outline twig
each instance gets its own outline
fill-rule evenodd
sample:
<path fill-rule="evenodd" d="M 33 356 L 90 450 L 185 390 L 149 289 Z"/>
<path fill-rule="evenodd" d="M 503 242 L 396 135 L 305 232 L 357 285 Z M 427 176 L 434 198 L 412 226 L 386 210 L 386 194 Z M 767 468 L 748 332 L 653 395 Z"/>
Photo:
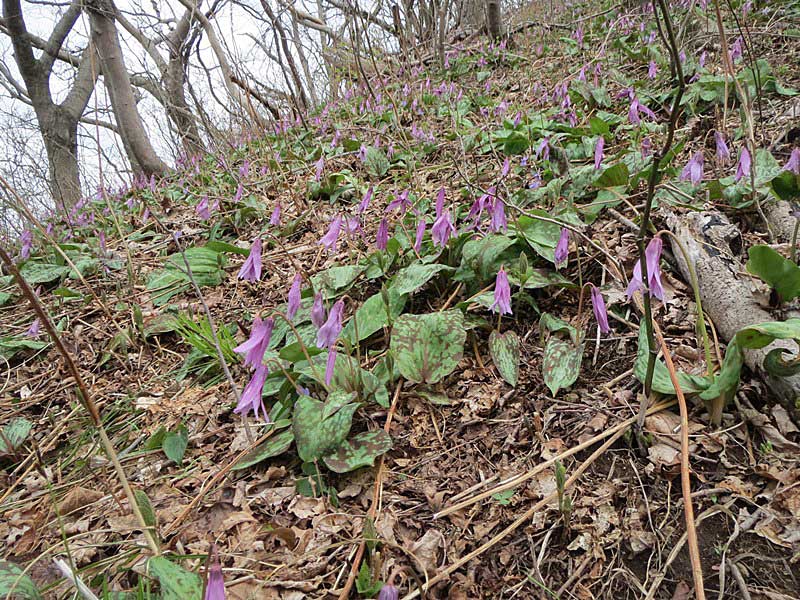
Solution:
<path fill-rule="evenodd" d="M 93 423 L 97 430 L 105 451 L 115 470 L 134 515 L 144 533 L 150 550 L 157 556 L 161 554 L 152 528 L 147 523 L 140 510 L 123 468 L 111 441 L 108 437 L 102 422 L 99 410 L 88 389 L 72 356 L 63 344 L 59 334 L 37 296 L 20 273 L 14 262 L 4 248 L 0 247 L 0 258 L 14 277 L 23 294 L 32 306 L 41 323 L 47 331 L 64 360 L 73 378 L 78 389 L 78 394 L 83 404 L 89 413 Z"/>
<path fill-rule="evenodd" d="M 55 565 L 61 572 L 68 581 L 70 581 L 80 594 L 82 596 L 87 600 L 100 600 L 92 591 L 79 577 L 63 559 L 59 558 L 55 558 L 53 561 Z"/>

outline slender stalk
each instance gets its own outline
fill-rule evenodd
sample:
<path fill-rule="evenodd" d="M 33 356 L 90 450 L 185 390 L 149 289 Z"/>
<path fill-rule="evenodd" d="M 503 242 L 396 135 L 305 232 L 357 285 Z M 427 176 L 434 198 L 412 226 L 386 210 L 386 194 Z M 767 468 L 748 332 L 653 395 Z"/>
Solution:
<path fill-rule="evenodd" d="M 658 23 L 660 9 L 666 35 L 670 57 L 676 72 L 678 85 L 671 110 L 666 139 L 661 149 L 654 153 L 648 183 L 647 192 L 638 235 L 637 243 L 640 254 L 640 266 L 644 285 L 643 296 L 645 330 L 648 343 L 648 359 L 644 387 L 644 396 L 639 413 L 638 425 L 641 430 L 645 414 L 644 409 L 652 391 L 652 384 L 657 354 L 653 330 L 653 321 L 650 291 L 647 285 L 648 275 L 645 253 L 645 239 L 650 223 L 650 217 L 655 190 L 659 177 L 659 170 L 672 145 L 680 111 L 680 104 L 685 88 L 684 76 L 679 55 L 679 50 L 668 9 L 664 0 L 652 0 L 655 18 Z"/>
<path fill-rule="evenodd" d="M 0 246 L 0 258 L 16 281 L 22 292 L 31 305 L 41 323 L 47 331 L 57 349 L 63 357 L 67 367 L 73 378 L 78 389 L 78 395 L 82 403 L 87 410 L 99 434 L 101 442 L 108 457 L 111 462 L 130 505 L 131 510 L 144 533 L 150 550 L 157 556 L 161 554 L 153 529 L 146 522 L 140 510 L 132 489 L 112 443 L 108 437 L 103 424 L 99 410 L 88 389 L 72 356 L 64 345 L 59 334 L 37 296 L 20 273 L 13 260 L 4 248 Z"/>

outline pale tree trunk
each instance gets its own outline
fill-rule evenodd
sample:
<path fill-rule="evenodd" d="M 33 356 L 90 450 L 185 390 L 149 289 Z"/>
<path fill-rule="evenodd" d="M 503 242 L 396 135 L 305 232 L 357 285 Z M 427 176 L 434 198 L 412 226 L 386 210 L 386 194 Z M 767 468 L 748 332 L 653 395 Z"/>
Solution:
<path fill-rule="evenodd" d="M 92 39 L 97 49 L 102 67 L 104 79 L 109 93 L 112 107 L 126 151 L 132 164 L 147 176 L 164 174 L 169 170 L 167 166 L 157 155 L 148 137 L 138 110 L 130 78 L 124 62 L 114 17 L 116 11 L 111 0 L 84 0 L 84 5 L 89 15 Z"/>
<path fill-rule="evenodd" d="M 500 4 L 499 0 L 487 0 L 486 5 L 486 23 L 488 36 L 495 40 L 500 39 L 503 34 L 503 30 L 501 16 Z"/>
<path fill-rule="evenodd" d="M 66 38 L 80 15 L 81 9 L 78 0 L 73 2 L 55 25 L 49 37 L 44 44 L 45 50 L 39 58 L 35 58 L 31 40 L 35 38 L 27 30 L 19 0 L 2 0 L 4 22 L 13 47 L 15 60 L 23 82 L 19 83 L 6 71 L 6 77 L 22 98 L 26 98 L 34 108 L 39 129 L 42 135 L 48 160 L 49 183 L 55 204 L 61 210 L 67 210 L 82 198 L 78 161 L 77 125 L 82 116 L 94 88 L 96 75 L 91 68 L 92 44 L 85 50 L 72 85 L 63 101 L 57 104 L 53 101 L 49 81 L 53 66 Z"/>

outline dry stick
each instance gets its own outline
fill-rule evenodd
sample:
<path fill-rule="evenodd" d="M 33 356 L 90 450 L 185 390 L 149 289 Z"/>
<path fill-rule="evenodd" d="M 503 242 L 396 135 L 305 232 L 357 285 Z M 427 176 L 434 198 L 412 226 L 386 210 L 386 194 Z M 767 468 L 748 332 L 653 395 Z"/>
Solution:
<path fill-rule="evenodd" d="M 690 463 L 689 463 L 688 410 L 685 397 L 680 386 L 670 352 L 659 329 L 655 328 L 655 335 L 661 347 L 664 358 L 670 377 L 671 382 L 675 389 L 680 411 L 681 429 L 681 485 L 684 502 L 684 514 L 695 588 L 695 595 L 698 600 L 705 600 L 705 595 L 702 568 L 691 497 Z"/>
<path fill-rule="evenodd" d="M 433 515 L 435 519 L 445 516 L 488 498 L 497 493 L 511 489 L 532 478 L 558 461 L 561 461 L 593 445 L 599 441 L 625 430 L 636 422 L 637 417 L 630 417 L 611 428 L 574 447 L 567 450 L 524 473 L 510 477 L 493 488 L 444 509 Z M 670 407 L 675 404 L 676 400 L 670 400 L 650 407 L 647 411 L 648 416 Z"/>
<path fill-rule="evenodd" d="M 98 407 L 91 396 L 73 358 L 64 345 L 57 331 L 36 295 L 22 276 L 13 261 L 4 248 L 0 247 L 0 258 L 13 276 L 24 295 L 32 306 L 41 323 L 45 328 L 64 359 L 71 374 L 78 388 L 80 399 L 89 413 L 94 425 L 97 429 L 103 446 L 108 457 L 112 463 L 128 500 L 132 511 L 144 533 L 149 546 L 154 555 L 160 555 L 160 551 L 152 529 L 145 521 L 121 464 L 111 441 L 108 437 L 104 428 Z"/>
<path fill-rule="evenodd" d="M 209 308 L 205 300 L 201 290 L 194 277 L 189 262 L 181 245 L 177 234 L 173 234 L 173 238 L 180 253 L 186 268 L 186 273 L 192 284 L 196 294 L 202 305 L 212 334 L 214 344 L 217 354 L 219 360 L 226 378 L 233 392 L 238 405 L 240 401 L 241 397 L 240 393 L 231 374 L 220 345 L 215 323 Z M 247 412 L 242 412 L 241 417 L 248 442 L 253 442 L 253 436 L 247 416 Z"/>
<path fill-rule="evenodd" d="M 352 563 L 352 566 L 346 582 L 339 596 L 339 600 L 346 600 L 349 596 L 351 590 L 358 573 L 360 564 L 365 550 L 366 540 L 362 538 Z M 384 465 L 384 456 L 382 455 L 378 465 L 373 493 L 372 503 L 368 512 L 368 518 L 374 521 L 377 513 L 377 508 L 381 494 L 383 469 Z M 388 434 L 402 386 L 402 382 L 398 382 L 386 420 L 384 429 Z"/>
<path fill-rule="evenodd" d="M 550 494 L 535 504 L 510 525 L 487 542 L 463 557 L 456 561 L 426 583 L 423 591 L 428 592 L 433 585 L 443 580 L 471 560 L 493 547 L 533 517 L 539 511 L 552 501 L 558 498 L 558 491 Z M 618 430 L 593 453 L 589 456 L 564 484 L 564 489 L 569 488 L 588 468 L 598 458 L 618 439 L 624 434 L 626 429 L 622 428 Z M 411 600 L 419 595 L 419 589 L 403 597 L 403 600 Z"/>

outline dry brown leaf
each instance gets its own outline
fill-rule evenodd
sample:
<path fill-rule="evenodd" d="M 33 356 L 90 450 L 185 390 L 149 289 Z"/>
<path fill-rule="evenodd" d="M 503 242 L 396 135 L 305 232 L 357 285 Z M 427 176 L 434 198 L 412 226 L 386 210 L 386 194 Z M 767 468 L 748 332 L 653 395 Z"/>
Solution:
<path fill-rule="evenodd" d="M 436 574 L 438 563 L 438 552 L 439 548 L 444 546 L 444 538 L 441 532 L 435 529 L 429 529 L 422 537 L 412 544 L 410 550 L 411 554 L 417 558 L 429 578 Z"/>
<path fill-rule="evenodd" d="M 104 496 L 104 493 L 98 490 L 94 490 L 79 486 L 71 489 L 65 496 L 58 507 L 58 511 L 61 516 L 66 516 L 95 502 Z"/>

